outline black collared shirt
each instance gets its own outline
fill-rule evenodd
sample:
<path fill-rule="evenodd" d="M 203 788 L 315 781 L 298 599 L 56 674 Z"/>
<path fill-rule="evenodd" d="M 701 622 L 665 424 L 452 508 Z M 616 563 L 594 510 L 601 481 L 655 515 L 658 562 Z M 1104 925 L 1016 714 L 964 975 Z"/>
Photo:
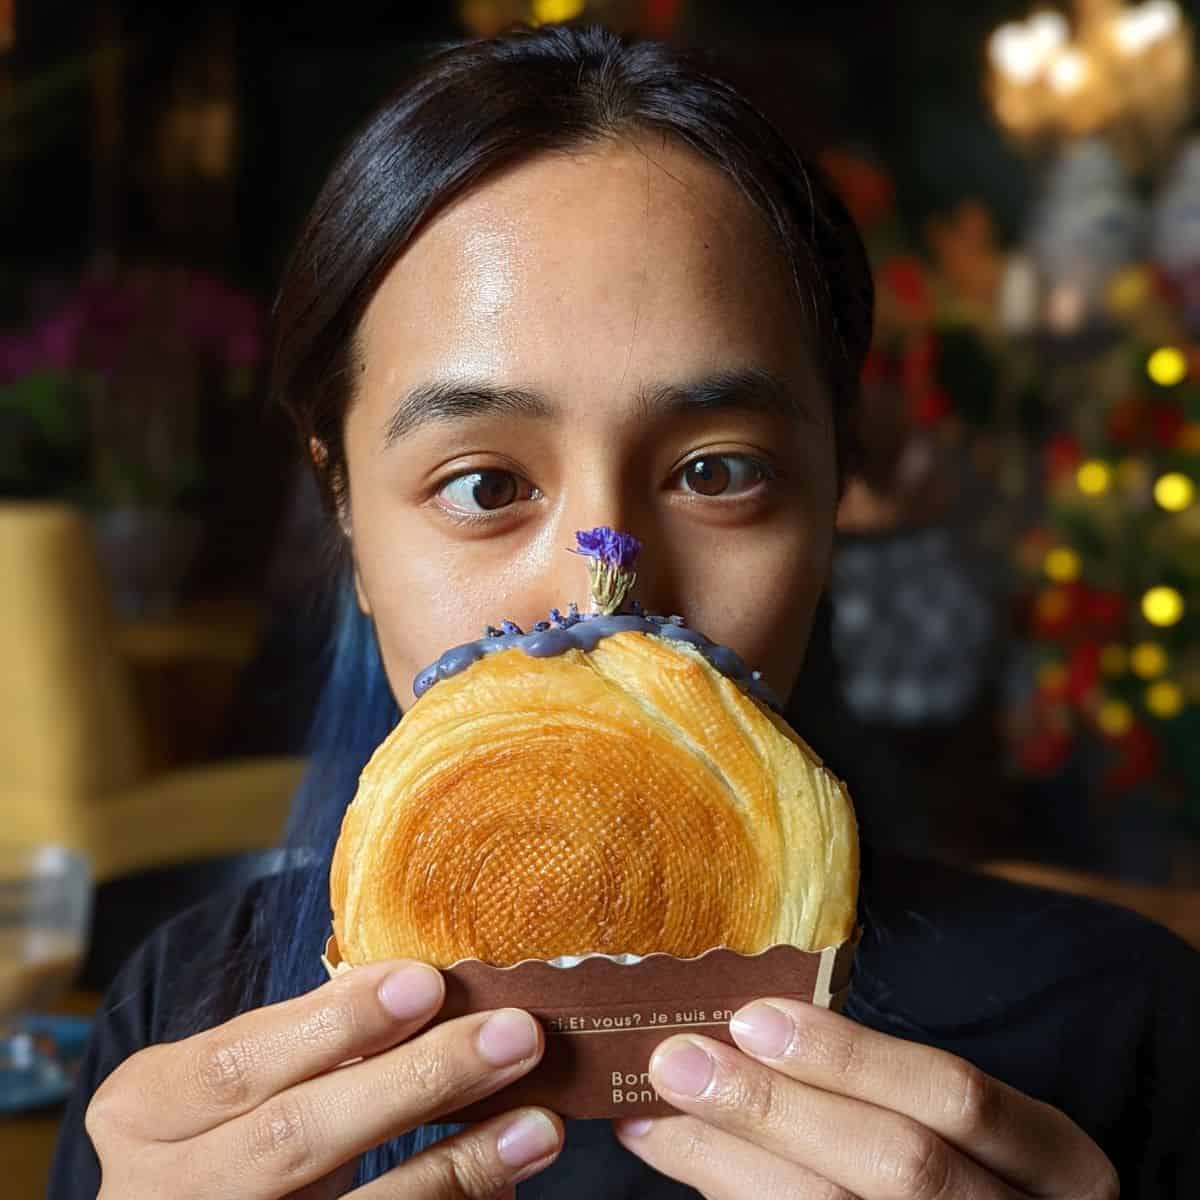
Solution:
<path fill-rule="evenodd" d="M 995 1077 L 1066 1112 L 1111 1158 L 1121 1175 L 1123 1200 L 1193 1200 L 1200 1195 L 1200 954 L 1159 925 L 1117 907 L 979 876 L 943 864 L 864 852 L 860 913 L 865 929 L 845 1014 L 875 1029 L 962 1055 Z M 88 1052 L 62 1125 L 49 1200 L 92 1200 L 99 1190 L 99 1166 L 82 1121 L 90 1097 L 109 1072 L 138 1049 L 163 1039 L 172 1004 L 195 993 L 207 949 L 220 962 L 245 934 L 253 907 L 273 882 L 268 876 L 233 896 L 219 895 L 169 921 L 132 956 L 105 996 Z M 615 1142 L 608 1121 L 571 1121 L 564 1150 L 552 1167 L 518 1187 L 518 1200 L 603 1200 L 695 1197 L 698 1193 L 653 1171 Z"/>

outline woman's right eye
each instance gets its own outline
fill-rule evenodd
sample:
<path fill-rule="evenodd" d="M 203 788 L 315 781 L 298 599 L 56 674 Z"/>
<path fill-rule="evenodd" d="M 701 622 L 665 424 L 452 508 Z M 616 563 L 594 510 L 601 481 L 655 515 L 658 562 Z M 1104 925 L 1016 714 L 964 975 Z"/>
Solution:
<path fill-rule="evenodd" d="M 449 480 L 436 493 L 446 506 L 463 514 L 476 515 L 505 508 L 518 500 L 534 498 L 537 490 L 525 480 L 510 471 L 497 469 L 484 469 L 465 473 Z"/>

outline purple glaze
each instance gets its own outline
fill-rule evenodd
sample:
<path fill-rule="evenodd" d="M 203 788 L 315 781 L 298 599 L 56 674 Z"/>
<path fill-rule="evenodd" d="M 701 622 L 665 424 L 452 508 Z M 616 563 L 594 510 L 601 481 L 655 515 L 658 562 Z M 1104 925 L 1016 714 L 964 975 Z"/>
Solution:
<path fill-rule="evenodd" d="M 549 622 L 538 621 L 529 633 L 523 633 L 515 623 L 504 621 L 500 630 L 488 626 L 484 637 L 452 648 L 416 676 L 412 688 L 418 698 L 436 682 L 459 673 L 484 656 L 511 648 L 519 648 L 532 657 L 551 657 L 573 648 L 589 652 L 605 637 L 622 632 L 638 632 L 687 643 L 695 647 L 716 669 L 739 685 L 743 690 L 780 714 L 784 709 L 757 671 L 750 671 L 733 649 L 715 644 L 703 634 L 686 626 L 680 616 L 645 615 L 638 604 L 633 612 L 607 615 L 581 615 L 573 603 L 565 616 L 554 608 Z"/>

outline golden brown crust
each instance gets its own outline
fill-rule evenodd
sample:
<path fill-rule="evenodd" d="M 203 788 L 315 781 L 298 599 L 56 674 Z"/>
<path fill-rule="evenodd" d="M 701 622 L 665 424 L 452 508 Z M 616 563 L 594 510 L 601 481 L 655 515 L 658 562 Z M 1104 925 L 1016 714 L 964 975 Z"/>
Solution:
<path fill-rule="evenodd" d="M 359 963 L 387 957 L 415 957 L 442 967 L 469 957 L 500 965 L 563 954 L 665 952 L 687 958 L 719 945 L 751 954 L 783 942 L 815 950 L 843 941 L 853 931 L 858 884 L 858 843 L 853 809 L 843 788 L 792 730 L 686 645 L 635 632 L 607 636 L 588 654 L 575 649 L 541 660 L 516 649 L 497 652 L 430 689 L 371 757 L 346 817 L 330 869 L 335 932 L 345 961 Z"/>

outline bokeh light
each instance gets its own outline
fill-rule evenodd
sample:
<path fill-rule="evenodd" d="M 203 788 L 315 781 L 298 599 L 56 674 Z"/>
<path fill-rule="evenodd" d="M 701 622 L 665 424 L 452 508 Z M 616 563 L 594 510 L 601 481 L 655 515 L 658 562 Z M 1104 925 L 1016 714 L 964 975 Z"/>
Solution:
<path fill-rule="evenodd" d="M 1186 702 L 1182 690 L 1174 681 L 1162 680 L 1147 689 L 1145 698 L 1147 709 L 1158 718 L 1169 719 L 1180 714 Z"/>
<path fill-rule="evenodd" d="M 1085 495 L 1096 496 L 1104 494 L 1111 487 L 1112 475 L 1111 468 L 1105 463 L 1099 460 L 1088 460 L 1079 467 L 1076 478 L 1077 486 Z"/>
<path fill-rule="evenodd" d="M 1097 723 L 1102 732 L 1113 737 L 1119 737 L 1129 732 L 1133 724 L 1133 714 L 1129 705 L 1122 701 L 1116 700 L 1109 700 L 1102 705 L 1097 714 Z"/>
<path fill-rule="evenodd" d="M 582 14 L 586 6 L 585 0 L 533 0 L 531 7 L 534 21 L 540 24 L 559 23 L 571 20 Z"/>
<path fill-rule="evenodd" d="M 1164 347 L 1155 351 L 1150 357 L 1147 363 L 1147 373 L 1152 381 L 1162 387 L 1172 387 L 1183 381 L 1187 374 L 1187 360 L 1185 355 L 1176 347 Z"/>
<path fill-rule="evenodd" d="M 1082 570 L 1082 563 L 1078 553 L 1069 547 L 1056 547 L 1047 554 L 1044 565 L 1046 575 L 1052 580 L 1059 583 L 1069 583 L 1079 578 Z"/>
<path fill-rule="evenodd" d="M 1134 673 L 1145 680 L 1155 679 L 1166 671 L 1168 666 L 1167 654 L 1161 645 L 1153 642 L 1144 642 L 1134 647 L 1130 654 L 1130 664 Z"/>
<path fill-rule="evenodd" d="M 1179 472 L 1170 472 L 1160 477 L 1156 482 L 1154 490 L 1154 497 L 1159 506 L 1168 512 L 1181 512 L 1189 508 L 1195 498 L 1195 486 L 1189 477 Z"/>
<path fill-rule="evenodd" d="M 1181 594 L 1174 588 L 1165 585 L 1152 588 L 1146 592 L 1142 601 L 1142 612 L 1148 622 L 1158 627 L 1167 627 L 1177 624 L 1182 618 L 1184 611 L 1184 603 Z"/>

